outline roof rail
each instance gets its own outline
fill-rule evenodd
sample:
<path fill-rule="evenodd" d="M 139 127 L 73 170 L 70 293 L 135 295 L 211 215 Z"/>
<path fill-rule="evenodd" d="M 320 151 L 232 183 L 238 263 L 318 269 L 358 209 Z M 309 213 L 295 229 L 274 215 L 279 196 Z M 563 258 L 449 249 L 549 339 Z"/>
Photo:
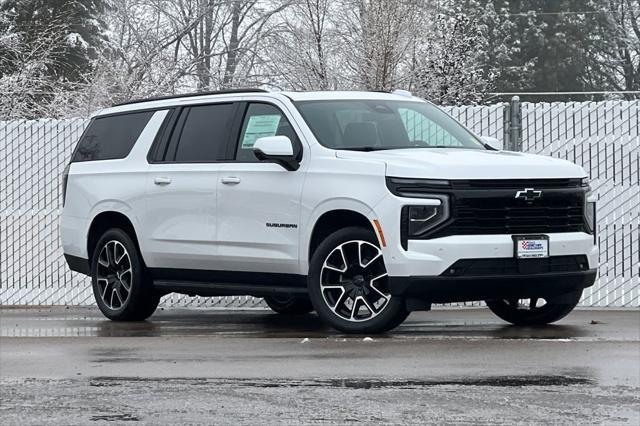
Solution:
<path fill-rule="evenodd" d="M 391 93 L 397 95 L 407 97 L 411 97 L 413 96 L 411 92 L 406 90 L 400 89 L 396 89 L 392 91 L 391 92 Z"/>
<path fill-rule="evenodd" d="M 240 88 L 236 89 L 231 89 L 216 91 L 203 92 L 199 92 L 183 94 L 178 94 L 165 96 L 155 97 L 140 99 L 136 99 L 121 103 L 115 104 L 114 103 L 113 107 L 132 104 L 146 102 L 163 100 L 179 98 L 200 96 L 211 95 L 230 94 L 239 93 L 266 93 L 269 91 L 265 90 L 256 88 Z"/>

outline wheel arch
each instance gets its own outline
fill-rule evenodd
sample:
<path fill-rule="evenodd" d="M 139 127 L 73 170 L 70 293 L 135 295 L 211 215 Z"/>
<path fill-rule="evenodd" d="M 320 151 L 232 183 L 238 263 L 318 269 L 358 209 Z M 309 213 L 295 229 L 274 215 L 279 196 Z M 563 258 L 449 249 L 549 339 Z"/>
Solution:
<path fill-rule="evenodd" d="M 142 259 L 142 254 L 136 232 L 133 223 L 129 217 L 123 213 L 118 211 L 102 211 L 94 217 L 87 231 L 87 251 L 90 262 L 96 245 L 105 231 L 111 228 L 119 228 L 126 232 L 135 244 L 141 259 Z"/>
<path fill-rule="evenodd" d="M 362 208 L 353 208 L 354 206 L 347 208 L 336 208 L 328 209 L 317 215 L 317 218 L 312 222 L 313 226 L 307 240 L 305 247 L 307 251 L 300 257 L 305 260 L 307 265 L 317 247 L 324 239 L 337 230 L 351 226 L 357 226 L 369 229 L 375 232 L 373 225 L 370 218 L 371 210 L 368 211 Z"/>

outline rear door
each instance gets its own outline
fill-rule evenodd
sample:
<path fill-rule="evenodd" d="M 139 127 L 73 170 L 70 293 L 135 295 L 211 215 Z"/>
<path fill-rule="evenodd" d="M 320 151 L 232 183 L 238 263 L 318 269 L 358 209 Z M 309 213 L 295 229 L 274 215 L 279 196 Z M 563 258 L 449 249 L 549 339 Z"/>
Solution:
<path fill-rule="evenodd" d="M 297 171 L 288 171 L 274 163 L 259 161 L 253 153 L 253 145 L 257 138 L 264 136 L 284 135 L 290 138 L 294 145 L 294 151 L 301 160 L 303 156 L 302 145 L 293 122 L 284 112 L 283 108 L 271 103 L 250 102 L 243 105 L 244 114 L 237 138 L 230 147 L 230 161 L 220 165 L 218 184 L 218 224 L 217 228 L 218 258 L 227 271 L 237 271 L 291 274 L 298 273 L 300 200 L 306 166 L 303 162 Z"/>
<path fill-rule="evenodd" d="M 219 167 L 230 138 L 238 104 L 233 102 L 197 105 L 175 109 L 167 120 L 150 153 L 146 187 L 146 215 L 143 226 L 144 254 L 147 265 L 152 268 L 192 269 L 218 269 L 216 262 L 217 247 L 216 243 L 217 211 L 216 196 Z"/>

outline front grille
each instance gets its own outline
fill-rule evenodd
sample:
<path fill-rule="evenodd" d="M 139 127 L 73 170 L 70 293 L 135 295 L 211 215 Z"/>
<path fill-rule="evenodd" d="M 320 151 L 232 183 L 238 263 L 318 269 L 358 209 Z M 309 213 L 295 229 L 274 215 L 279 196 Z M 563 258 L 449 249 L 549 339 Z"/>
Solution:
<path fill-rule="evenodd" d="M 588 261 L 586 256 L 582 255 L 569 255 L 567 256 L 555 256 L 539 259 L 496 258 L 464 259 L 458 260 L 445 271 L 441 276 L 478 276 L 517 275 L 523 273 L 529 274 L 534 273 L 555 273 L 583 271 L 588 270 Z M 523 263 L 525 268 L 526 272 L 523 271 Z"/>
<path fill-rule="evenodd" d="M 415 179 L 387 178 L 387 185 L 391 192 L 399 196 L 410 197 L 428 197 L 433 194 L 443 194 L 448 196 L 450 204 L 450 218 L 444 223 L 420 236 L 412 236 L 411 239 L 428 239 L 456 235 L 505 234 L 537 234 L 579 232 L 590 232 L 587 228 L 584 217 L 584 207 L 585 197 L 589 187 L 579 179 L 483 180 L 454 180 L 439 182 Z M 407 248 L 408 209 L 403 209 L 401 221 L 401 238 L 403 247 Z M 525 191 L 528 187 L 542 192 L 541 197 L 533 200 L 515 198 L 517 191 Z"/>
<path fill-rule="evenodd" d="M 528 202 L 515 198 L 515 190 L 506 193 L 488 190 L 479 192 L 475 191 L 454 193 L 451 199 L 452 219 L 448 226 L 433 236 L 476 234 L 517 234 L 526 233 L 530 234 L 585 231 L 583 212 L 584 198 L 584 191 L 550 190 L 543 191 L 543 197 L 532 202 Z"/>

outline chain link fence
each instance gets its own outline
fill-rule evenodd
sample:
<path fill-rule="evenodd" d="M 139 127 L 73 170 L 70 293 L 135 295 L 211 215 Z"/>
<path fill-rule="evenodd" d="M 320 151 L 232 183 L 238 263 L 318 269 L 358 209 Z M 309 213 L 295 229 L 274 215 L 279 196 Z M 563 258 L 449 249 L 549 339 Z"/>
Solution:
<path fill-rule="evenodd" d="M 582 165 L 590 175 L 598 201 L 598 240 L 600 248 L 600 274 L 597 283 L 585 292 L 581 305 L 588 306 L 640 307 L 640 101 L 616 101 L 612 102 L 532 103 L 504 103 L 488 106 L 447 107 L 448 112 L 479 135 L 494 137 L 507 146 L 521 146 L 524 151 L 566 159 Z M 60 176 L 87 121 L 83 119 L 0 122 L 0 305 L 80 305 L 93 304 L 90 280 L 82 275 L 69 271 L 64 260 L 59 242 L 58 223 L 61 190 Z M 250 297 L 229 297 L 207 298 L 170 294 L 163 299 L 164 306 L 263 307 L 263 301 Z"/>

